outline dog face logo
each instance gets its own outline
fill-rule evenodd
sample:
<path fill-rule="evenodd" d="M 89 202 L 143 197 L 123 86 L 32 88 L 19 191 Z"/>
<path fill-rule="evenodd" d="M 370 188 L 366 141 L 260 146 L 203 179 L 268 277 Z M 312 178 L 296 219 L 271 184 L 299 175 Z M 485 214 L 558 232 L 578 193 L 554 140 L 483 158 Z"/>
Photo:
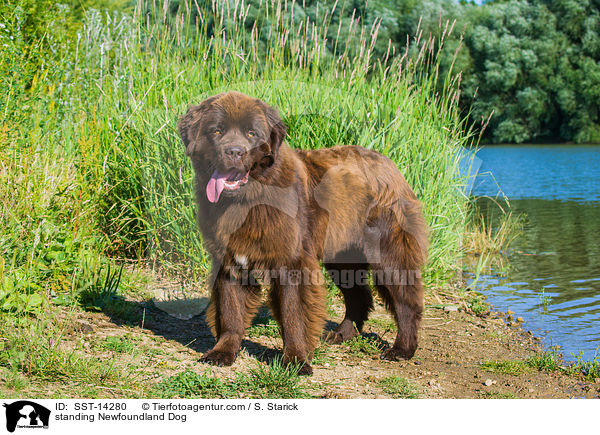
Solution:
<path fill-rule="evenodd" d="M 31 401 L 26 401 L 25 400 L 2 405 L 6 408 L 6 427 L 9 433 L 14 432 L 16 428 L 48 428 L 50 415 L 51 411 L 43 406 Z"/>

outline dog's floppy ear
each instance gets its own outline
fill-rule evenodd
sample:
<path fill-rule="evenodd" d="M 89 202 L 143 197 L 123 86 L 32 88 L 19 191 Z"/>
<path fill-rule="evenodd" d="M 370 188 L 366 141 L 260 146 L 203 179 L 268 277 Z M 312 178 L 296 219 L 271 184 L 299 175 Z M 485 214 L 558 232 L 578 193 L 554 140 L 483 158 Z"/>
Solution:
<path fill-rule="evenodd" d="M 221 94 L 207 98 L 198 105 L 190 106 L 187 111 L 186 114 L 181 117 L 177 125 L 179 133 L 184 143 L 186 150 L 186 155 L 191 156 L 199 153 L 202 147 L 203 138 L 201 132 L 201 121 L 204 115 L 211 109 L 213 101 L 217 99 Z"/>
<path fill-rule="evenodd" d="M 287 133 L 287 128 L 280 116 L 277 110 L 269 106 L 264 103 L 262 103 L 264 107 L 265 113 L 270 130 L 270 142 L 271 152 L 273 159 L 276 159 L 278 151 Z"/>

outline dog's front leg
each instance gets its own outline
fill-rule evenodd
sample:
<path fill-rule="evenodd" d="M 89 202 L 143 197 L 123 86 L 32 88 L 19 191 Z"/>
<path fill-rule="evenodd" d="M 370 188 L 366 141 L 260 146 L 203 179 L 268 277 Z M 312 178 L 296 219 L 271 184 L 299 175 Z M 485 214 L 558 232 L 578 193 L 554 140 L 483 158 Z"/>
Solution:
<path fill-rule="evenodd" d="M 260 298 L 260 287 L 256 286 L 244 285 L 239 278 L 233 276 L 222 268 L 217 274 L 211 296 L 211 303 L 207 311 L 207 319 L 217 340 L 216 344 L 213 349 L 204 354 L 200 361 L 220 366 L 229 366 L 234 362 L 240 349 L 245 330 L 256 311 Z"/>
<path fill-rule="evenodd" d="M 322 281 L 322 274 L 317 261 L 303 261 L 297 269 L 286 269 L 274 280 L 271 295 L 271 301 L 272 309 L 282 331 L 284 346 L 283 364 L 295 363 L 300 364 L 299 375 L 312 375 L 312 368 L 309 363 L 319 339 L 325 320 L 325 292 Z"/>

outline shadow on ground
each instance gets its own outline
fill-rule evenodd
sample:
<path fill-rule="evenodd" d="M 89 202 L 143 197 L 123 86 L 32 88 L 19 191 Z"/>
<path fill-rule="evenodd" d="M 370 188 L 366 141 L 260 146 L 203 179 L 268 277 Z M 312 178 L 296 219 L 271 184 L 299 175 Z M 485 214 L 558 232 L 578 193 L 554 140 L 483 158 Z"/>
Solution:
<path fill-rule="evenodd" d="M 121 299 L 102 310 L 116 325 L 138 326 L 151 331 L 156 335 L 166 339 L 176 341 L 186 347 L 198 353 L 198 359 L 215 345 L 215 340 L 206 319 L 206 307 L 198 314 L 184 317 L 190 318 L 179 318 L 156 306 L 154 302 L 150 300 L 138 302 Z M 279 349 L 268 348 L 252 340 L 244 339 L 241 346 L 252 356 L 261 361 L 269 362 L 282 355 Z M 269 314 L 267 306 L 260 309 L 258 318 L 268 318 Z M 188 301 L 193 305 L 196 301 Z M 164 304 L 158 304 L 165 308 Z"/>

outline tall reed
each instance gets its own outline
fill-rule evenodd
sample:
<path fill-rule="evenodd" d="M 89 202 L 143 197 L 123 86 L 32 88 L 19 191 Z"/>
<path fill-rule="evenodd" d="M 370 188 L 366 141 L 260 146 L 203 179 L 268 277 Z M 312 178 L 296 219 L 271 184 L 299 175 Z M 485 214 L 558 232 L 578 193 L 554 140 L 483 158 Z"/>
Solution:
<path fill-rule="evenodd" d="M 171 2 L 139 1 L 132 16 L 89 11 L 81 34 L 58 47 L 60 62 L 51 73 L 35 75 L 33 91 L 43 96 L 27 113 L 43 121 L 13 143 L 32 143 L 26 155 L 41 177 L 44 170 L 70 178 L 59 186 L 39 184 L 40 193 L 15 186 L 25 204 L 41 195 L 57 198 L 65 187 L 75 193 L 68 197 L 69 207 L 81 206 L 66 217 L 66 229 L 84 234 L 88 248 L 104 256 L 149 259 L 150 264 L 195 279 L 204 278 L 209 266 L 195 221 L 192 191 L 192 171 L 175 126 L 188 105 L 215 93 L 232 89 L 247 93 L 278 107 L 289 128 L 288 144 L 303 149 L 352 143 L 375 149 L 393 158 L 421 200 L 431 229 L 431 247 L 427 275 L 430 281 L 446 280 L 455 272 L 468 203 L 458 168 L 457 151 L 473 139 L 457 109 L 459 76 L 439 77 L 436 56 L 453 26 L 445 22 L 437 37 L 418 34 L 399 56 L 392 49 L 383 60 L 372 57 L 379 27 L 362 28 L 358 17 L 345 24 L 346 41 L 332 41 L 328 33 L 332 11 L 322 10 L 316 22 L 311 20 L 294 1 L 268 0 L 257 2 L 212 0 L 203 10 L 195 0 L 182 0 L 175 11 Z M 19 166 L 14 160 L 2 174 L 6 177 Z M 40 210 L 31 212 L 33 220 L 40 221 L 44 215 Z M 21 217 L 26 206 L 14 203 Z M 2 156 L 14 158 L 14 152 L 4 150 Z M 2 124 L 16 128 L 6 116 Z M 248 19 L 251 12 L 261 20 Z M 22 267 L 23 263 L 16 262 L 9 267 Z"/>

